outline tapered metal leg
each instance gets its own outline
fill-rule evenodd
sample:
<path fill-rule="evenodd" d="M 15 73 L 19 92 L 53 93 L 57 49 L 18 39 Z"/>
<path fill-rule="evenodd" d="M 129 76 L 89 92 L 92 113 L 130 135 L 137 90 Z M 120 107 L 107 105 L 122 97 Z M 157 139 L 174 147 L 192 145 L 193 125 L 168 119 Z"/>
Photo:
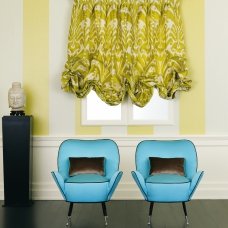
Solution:
<path fill-rule="evenodd" d="M 105 222 L 105 226 L 109 225 L 108 224 L 107 219 L 108 218 L 107 213 L 106 205 L 103 201 L 102 206 L 102 208 Z"/>
<path fill-rule="evenodd" d="M 154 204 L 152 201 L 150 204 L 149 212 L 148 221 L 148 225 L 152 224 L 151 223 L 151 221 L 152 213 Z"/>
<path fill-rule="evenodd" d="M 185 202 L 182 202 L 182 204 L 185 216 L 187 226 L 189 223 L 187 215 L 187 211 L 186 207 Z"/>
<path fill-rule="evenodd" d="M 71 227 L 71 216 L 73 208 L 73 203 L 70 203 L 69 209 L 68 212 L 68 220 L 66 224 L 67 227 Z"/>

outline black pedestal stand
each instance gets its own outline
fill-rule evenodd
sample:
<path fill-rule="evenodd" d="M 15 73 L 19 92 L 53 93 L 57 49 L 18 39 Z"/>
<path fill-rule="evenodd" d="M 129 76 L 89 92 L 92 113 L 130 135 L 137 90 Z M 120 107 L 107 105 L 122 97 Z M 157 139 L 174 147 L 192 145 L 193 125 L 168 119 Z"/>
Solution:
<path fill-rule="evenodd" d="M 32 146 L 32 142 L 31 138 L 32 134 L 32 116 L 4 116 L 2 119 L 3 143 L 3 155 L 4 177 L 4 206 L 29 206 L 32 204 L 31 197 L 31 174 Z"/>

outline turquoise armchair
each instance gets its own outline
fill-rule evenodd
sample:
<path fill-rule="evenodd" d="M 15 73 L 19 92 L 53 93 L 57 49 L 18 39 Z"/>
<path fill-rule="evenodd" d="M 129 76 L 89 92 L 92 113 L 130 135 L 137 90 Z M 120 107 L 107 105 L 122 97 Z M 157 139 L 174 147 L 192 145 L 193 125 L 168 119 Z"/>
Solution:
<path fill-rule="evenodd" d="M 141 192 L 143 196 L 146 201 L 150 202 L 149 215 L 149 219 L 148 224 L 151 224 L 151 219 L 153 207 L 155 202 L 163 203 L 166 202 L 182 202 L 182 204 L 187 224 L 188 224 L 188 220 L 186 207 L 185 202 L 190 201 L 203 175 L 203 171 L 197 171 L 197 155 L 196 150 L 194 145 L 191 141 L 187 140 L 159 141 L 153 140 L 147 140 L 139 143 L 136 150 L 135 163 L 136 161 L 136 171 L 132 171 L 132 175 Z M 149 157 L 172 158 L 184 158 L 184 176 L 175 174 L 160 174 L 150 175 L 150 166 Z"/>
<path fill-rule="evenodd" d="M 53 171 L 52 175 L 65 201 L 70 203 L 68 214 L 68 219 L 67 226 L 71 224 L 71 216 L 74 203 L 101 203 L 105 220 L 105 224 L 107 225 L 107 212 L 105 202 L 109 201 L 111 198 L 122 176 L 122 172 L 119 169 L 119 164 L 120 158 L 117 144 L 113 141 L 108 139 L 96 140 L 84 140 L 70 139 L 65 141 L 60 145 L 59 149 L 57 162 L 58 166 L 58 171 Z M 69 157 L 104 157 L 105 159 L 104 167 L 105 173 L 104 175 L 94 174 L 78 174 L 74 176 L 69 176 Z"/>

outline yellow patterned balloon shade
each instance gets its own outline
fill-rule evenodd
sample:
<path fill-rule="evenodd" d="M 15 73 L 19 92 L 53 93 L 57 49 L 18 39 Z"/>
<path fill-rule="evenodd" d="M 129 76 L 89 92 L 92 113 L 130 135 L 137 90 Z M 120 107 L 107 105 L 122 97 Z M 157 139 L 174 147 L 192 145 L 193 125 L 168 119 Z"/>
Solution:
<path fill-rule="evenodd" d="M 154 88 L 158 89 L 160 97 L 167 99 L 174 99 L 176 91 L 188 91 L 191 86 L 191 81 L 188 76 L 188 71 L 186 59 L 182 19 L 180 13 L 180 0 L 75 0 L 73 5 L 71 21 L 68 40 L 68 57 L 62 77 L 61 81 L 62 89 L 67 92 L 71 92 L 80 98 L 85 97 L 92 88 L 105 103 L 112 105 L 117 105 L 123 101 L 127 93 L 135 105 L 142 107 L 146 105 L 152 97 Z"/>

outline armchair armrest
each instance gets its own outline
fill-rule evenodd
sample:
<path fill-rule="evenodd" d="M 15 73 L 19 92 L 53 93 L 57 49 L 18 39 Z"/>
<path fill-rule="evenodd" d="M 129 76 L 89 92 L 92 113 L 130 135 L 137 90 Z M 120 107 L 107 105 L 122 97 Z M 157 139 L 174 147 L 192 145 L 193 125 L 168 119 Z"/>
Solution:
<path fill-rule="evenodd" d="M 133 171 L 131 172 L 134 179 L 139 188 L 145 199 L 146 201 L 147 199 L 147 189 L 144 178 L 140 172 L 136 171 Z"/>
<path fill-rule="evenodd" d="M 60 190 L 61 193 L 64 199 L 66 200 L 65 193 L 65 186 L 64 179 L 60 173 L 56 171 L 52 171 L 51 173 L 53 177 L 53 178 L 57 185 Z"/>
<path fill-rule="evenodd" d="M 110 200 L 112 195 L 113 195 L 114 192 L 123 174 L 123 172 L 122 171 L 118 171 L 114 173 L 110 180 L 108 187 L 108 192 L 109 190 L 108 196 L 108 200 Z"/>
<path fill-rule="evenodd" d="M 204 172 L 205 171 L 199 171 L 193 176 L 190 186 L 190 194 L 189 199 L 191 199 L 199 183 L 203 176 Z"/>

